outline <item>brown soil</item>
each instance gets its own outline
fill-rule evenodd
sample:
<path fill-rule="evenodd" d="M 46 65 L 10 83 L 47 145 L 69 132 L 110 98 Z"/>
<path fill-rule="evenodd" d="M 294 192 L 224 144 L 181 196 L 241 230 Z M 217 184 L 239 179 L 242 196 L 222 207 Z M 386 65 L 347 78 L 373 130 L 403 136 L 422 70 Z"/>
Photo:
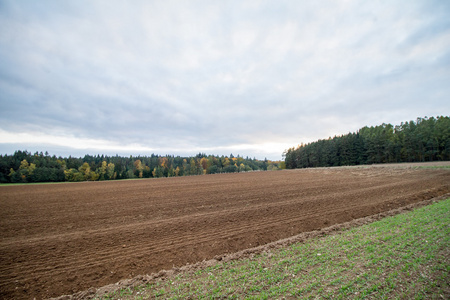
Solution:
<path fill-rule="evenodd" d="M 381 213 L 450 193 L 450 171 L 446 169 L 412 169 L 403 167 L 388 167 L 311 169 L 214 175 L 129 181 L 94 182 L 48 185 L 0 186 L 0 298 L 12 298 L 23 299 L 52 297 L 84 291 L 91 287 L 101 287 L 124 279 L 207 260 L 266 244 L 307 232 Z"/>

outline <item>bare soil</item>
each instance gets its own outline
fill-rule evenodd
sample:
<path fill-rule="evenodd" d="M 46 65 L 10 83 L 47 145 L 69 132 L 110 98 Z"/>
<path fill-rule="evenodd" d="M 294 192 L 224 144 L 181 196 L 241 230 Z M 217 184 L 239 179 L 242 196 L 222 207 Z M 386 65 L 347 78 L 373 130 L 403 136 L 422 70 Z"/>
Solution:
<path fill-rule="evenodd" d="M 294 236 L 362 218 L 375 215 L 450 193 L 450 169 L 416 169 L 402 164 L 401 166 L 288 170 L 276 172 L 258 172 L 126 181 L 94 182 L 48 185 L 0 186 L 0 299 L 25 299 L 54 297 L 112 284 L 122 279 L 148 274 L 209 260 Z"/>

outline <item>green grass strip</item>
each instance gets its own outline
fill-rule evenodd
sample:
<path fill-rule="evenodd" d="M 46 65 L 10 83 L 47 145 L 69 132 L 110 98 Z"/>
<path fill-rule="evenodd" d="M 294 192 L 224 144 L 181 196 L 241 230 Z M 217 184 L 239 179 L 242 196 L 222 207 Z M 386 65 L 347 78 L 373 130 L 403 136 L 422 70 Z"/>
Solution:
<path fill-rule="evenodd" d="M 57 184 L 63 184 L 68 183 L 70 182 L 66 182 L 60 181 L 62 182 L 42 182 L 24 183 L 0 183 L 0 187 L 7 186 L 13 186 L 30 185 L 40 185 Z"/>
<path fill-rule="evenodd" d="M 212 267 L 192 273 L 182 273 L 173 278 L 132 289 L 128 289 L 103 297 L 103 299 L 275 299 L 283 298 L 320 299 L 450 299 L 450 199 L 406 213 L 387 218 L 371 224 L 351 229 L 338 234 L 318 238 L 261 254 L 251 258 L 217 264 Z"/>

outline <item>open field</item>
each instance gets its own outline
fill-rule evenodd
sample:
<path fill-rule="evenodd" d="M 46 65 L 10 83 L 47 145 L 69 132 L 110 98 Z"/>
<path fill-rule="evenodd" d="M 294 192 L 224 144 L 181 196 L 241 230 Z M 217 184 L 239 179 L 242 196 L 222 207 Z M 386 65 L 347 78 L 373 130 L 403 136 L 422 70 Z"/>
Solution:
<path fill-rule="evenodd" d="M 219 262 L 201 262 L 198 269 L 190 267 L 172 272 L 165 277 L 152 278 L 148 275 L 98 289 L 96 294 L 85 294 L 97 299 L 278 299 L 450 299 L 450 198 L 438 202 L 434 200 L 421 201 L 421 204 L 434 204 L 412 210 L 415 204 L 388 212 L 391 216 L 375 222 L 365 219 L 372 219 L 378 216 L 364 218 L 322 230 L 326 234 L 305 233 L 285 240 L 246 250 L 247 255 L 234 259 L 238 253 L 226 256 Z M 366 225 L 352 227 L 357 223 L 369 221 Z M 305 235 L 311 236 L 304 240 Z"/>
<path fill-rule="evenodd" d="M 409 168 L 403 167 L 389 167 L 310 169 L 269 172 L 244 173 L 128 181 L 74 183 L 70 184 L 6 186 L 0 188 L 0 298 L 40 298 L 72 293 L 116 282 L 122 279 L 196 262 L 286 238 L 299 233 L 327 227 L 442 195 L 450 192 L 450 171 L 446 169 Z"/>

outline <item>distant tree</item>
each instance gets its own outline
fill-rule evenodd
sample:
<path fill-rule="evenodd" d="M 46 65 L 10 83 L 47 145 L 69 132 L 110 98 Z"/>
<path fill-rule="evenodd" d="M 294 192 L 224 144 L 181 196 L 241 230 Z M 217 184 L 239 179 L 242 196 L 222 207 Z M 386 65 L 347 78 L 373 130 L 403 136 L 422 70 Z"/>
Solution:
<path fill-rule="evenodd" d="M 144 167 L 140 159 L 137 159 L 134 163 L 134 165 L 136 169 L 137 175 L 139 178 L 143 178 L 143 175 Z"/>
<path fill-rule="evenodd" d="M 115 170 L 115 164 L 111 163 L 108 163 L 106 170 L 106 173 L 107 179 L 116 179 L 117 172 L 116 174 Z"/>
<path fill-rule="evenodd" d="M 383 124 L 376 126 L 361 128 L 358 132 L 318 141 L 286 150 L 284 154 L 286 168 L 296 168 L 349 165 L 402 162 L 413 162 L 443 160 L 450 160 L 450 117 L 441 117 L 419 118 L 415 121 L 403 122 L 399 125 Z"/>
<path fill-rule="evenodd" d="M 229 165 L 223 168 L 223 171 L 226 173 L 233 173 L 238 171 L 238 169 L 236 165 L 232 164 L 233 165 Z"/>
<path fill-rule="evenodd" d="M 82 166 L 78 169 L 79 171 L 83 176 L 86 181 L 90 179 L 91 177 L 90 171 L 90 166 L 88 162 L 84 162 Z"/>
<path fill-rule="evenodd" d="M 64 173 L 66 181 L 71 181 L 75 182 L 80 181 L 84 181 L 85 179 L 85 177 L 83 173 L 73 168 L 64 171 Z"/>
<path fill-rule="evenodd" d="M 98 171 L 99 175 L 99 180 L 103 180 L 107 179 L 105 177 L 107 169 L 107 163 L 106 161 L 102 161 L 101 165 Z"/>
<path fill-rule="evenodd" d="M 162 166 L 157 166 L 157 168 L 156 166 L 152 172 L 153 177 L 156 178 L 164 177 L 164 168 L 160 167 Z"/>
<path fill-rule="evenodd" d="M 174 171 L 174 175 L 176 176 L 180 176 L 180 169 L 181 171 L 180 166 L 177 166 L 175 170 Z"/>
<path fill-rule="evenodd" d="M 145 178 L 154 177 L 164 177 L 209 174 L 224 172 L 238 172 L 254 170 L 267 170 L 268 160 L 262 161 L 256 159 L 244 158 L 240 155 L 227 157 L 208 155 L 200 153 L 192 157 L 159 156 L 154 154 L 150 156 L 128 157 L 96 155 L 86 155 L 82 158 L 76 158 L 71 156 L 67 158 L 51 156 L 46 152 L 36 152 L 32 154 L 26 151 L 17 150 L 13 155 L 0 155 L 0 182 L 31 182 L 64 181 L 107 180 L 141 177 Z"/>
<path fill-rule="evenodd" d="M 209 161 L 206 157 L 202 157 L 200 160 L 200 165 L 202 169 L 202 173 L 205 174 L 207 173 L 208 166 L 210 165 Z"/>
<path fill-rule="evenodd" d="M 217 165 L 213 165 L 209 167 L 208 168 L 207 173 L 209 174 L 213 174 L 220 173 L 220 170 L 218 166 Z"/>
<path fill-rule="evenodd" d="M 222 164 L 224 168 L 228 167 L 230 164 L 231 163 L 229 159 L 227 158 L 229 157 L 225 157 L 222 161 Z"/>

